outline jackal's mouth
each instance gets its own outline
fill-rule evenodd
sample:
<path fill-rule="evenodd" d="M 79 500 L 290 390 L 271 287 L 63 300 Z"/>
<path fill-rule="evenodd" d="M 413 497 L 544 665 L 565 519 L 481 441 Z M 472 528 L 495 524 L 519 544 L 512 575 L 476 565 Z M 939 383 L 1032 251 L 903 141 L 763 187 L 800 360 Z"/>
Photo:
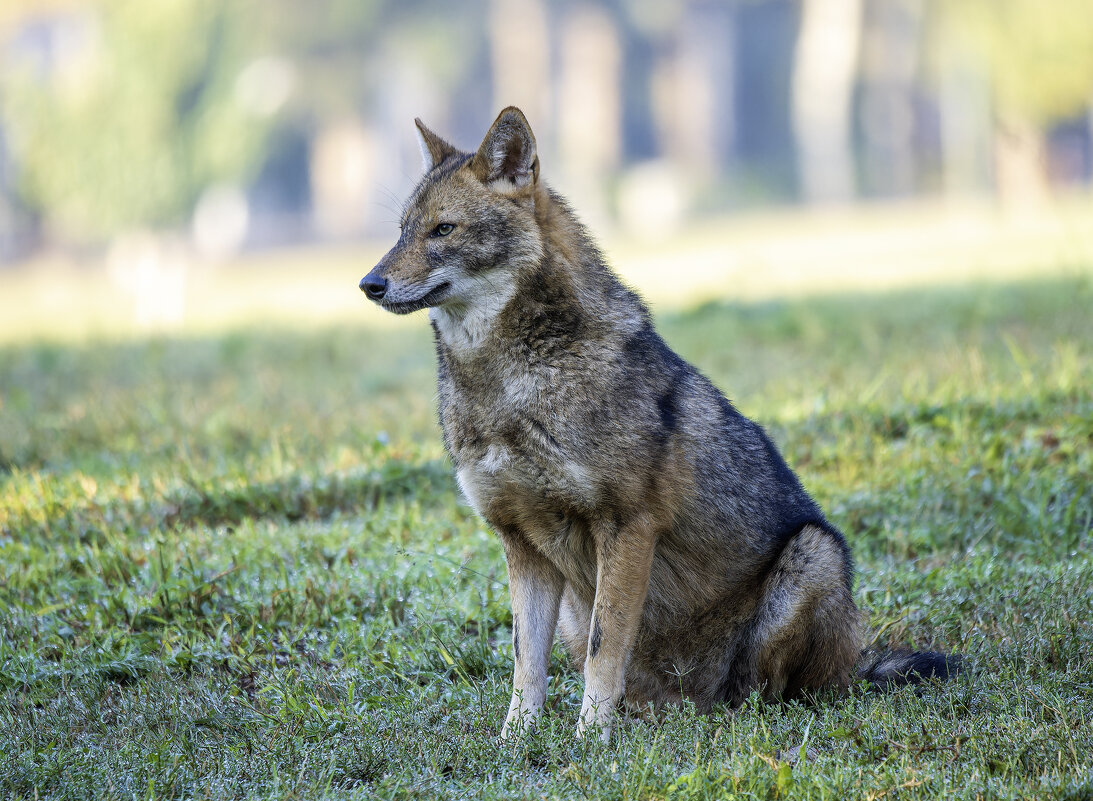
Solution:
<path fill-rule="evenodd" d="M 421 297 L 414 300 L 397 302 L 384 299 L 379 302 L 385 310 L 398 314 L 407 314 L 425 308 L 437 305 L 446 295 L 451 286 L 449 282 L 442 282 Z"/>

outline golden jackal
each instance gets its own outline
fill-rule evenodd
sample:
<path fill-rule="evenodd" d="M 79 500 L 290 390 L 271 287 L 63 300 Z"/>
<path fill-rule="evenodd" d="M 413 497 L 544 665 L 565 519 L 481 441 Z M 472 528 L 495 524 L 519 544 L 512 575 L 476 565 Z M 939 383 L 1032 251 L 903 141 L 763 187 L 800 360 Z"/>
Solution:
<path fill-rule="evenodd" d="M 691 699 L 701 711 L 721 702 L 738 705 L 755 689 L 767 697 L 792 697 L 805 690 L 848 685 L 860 654 L 858 615 L 851 593 L 852 565 L 845 540 L 799 483 L 761 427 L 740 414 L 708 380 L 664 344 L 641 300 L 617 280 L 592 240 L 563 199 L 541 182 L 535 139 L 524 115 L 512 106 L 501 112 L 475 154 L 459 151 L 417 121 L 427 172 L 405 206 L 398 242 L 359 284 L 370 299 L 400 315 L 428 307 L 438 355 L 440 422 L 460 486 L 470 502 L 500 535 L 506 554 L 513 613 L 514 689 L 502 737 L 533 721 L 544 705 L 549 654 L 556 628 L 586 683 L 577 733 L 595 724 L 606 737 L 621 698 L 638 706 Z M 955 664 L 937 653 L 880 654 L 857 675 L 881 683 L 946 675 Z"/>

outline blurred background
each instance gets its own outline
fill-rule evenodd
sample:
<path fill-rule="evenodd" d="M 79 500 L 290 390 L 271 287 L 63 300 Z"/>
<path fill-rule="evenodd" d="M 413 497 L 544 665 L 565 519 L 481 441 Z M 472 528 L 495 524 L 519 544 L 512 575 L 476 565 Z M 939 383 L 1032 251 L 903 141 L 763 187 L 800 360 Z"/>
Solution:
<path fill-rule="evenodd" d="M 1083 269 L 1093 261 L 1093 2 L 1081 0 L 474 0 L 457 4 L 418 0 L 2 0 L 0 21 L 0 335 L 7 339 L 169 329 L 244 319 L 380 318 L 358 297 L 356 282 L 395 239 L 400 203 L 421 174 L 414 116 L 464 149 L 474 149 L 501 106 L 519 104 L 536 130 L 545 179 L 573 201 L 625 278 L 646 291 L 669 264 L 676 280 L 652 294 L 654 304 L 690 303 L 711 296 L 745 297 Z"/>

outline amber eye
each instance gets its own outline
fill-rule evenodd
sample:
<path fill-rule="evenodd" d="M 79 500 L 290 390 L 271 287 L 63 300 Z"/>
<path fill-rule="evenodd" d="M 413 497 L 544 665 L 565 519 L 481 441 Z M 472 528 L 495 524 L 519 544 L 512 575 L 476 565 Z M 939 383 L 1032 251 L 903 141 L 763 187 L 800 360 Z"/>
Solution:
<path fill-rule="evenodd" d="M 446 236 L 454 230 L 455 226 L 454 224 L 446 223 L 440 223 L 432 232 L 432 236 Z"/>

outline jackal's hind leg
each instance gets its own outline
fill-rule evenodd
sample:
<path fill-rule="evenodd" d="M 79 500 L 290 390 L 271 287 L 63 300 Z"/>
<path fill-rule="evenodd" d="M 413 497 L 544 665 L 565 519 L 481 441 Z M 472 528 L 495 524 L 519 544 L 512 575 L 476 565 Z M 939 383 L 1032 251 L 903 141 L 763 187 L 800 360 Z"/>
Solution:
<path fill-rule="evenodd" d="M 849 565 L 843 548 L 833 534 L 810 524 L 791 538 L 769 574 L 753 627 L 752 650 L 758 688 L 769 698 L 792 698 L 804 690 L 846 686 L 860 650 L 858 615 L 849 590 Z"/>
<path fill-rule="evenodd" d="M 578 672 L 583 673 L 587 653 L 591 622 L 592 606 L 579 597 L 571 585 L 567 584 L 563 591 L 557 625 L 558 635 L 568 653 L 572 667 Z"/>

